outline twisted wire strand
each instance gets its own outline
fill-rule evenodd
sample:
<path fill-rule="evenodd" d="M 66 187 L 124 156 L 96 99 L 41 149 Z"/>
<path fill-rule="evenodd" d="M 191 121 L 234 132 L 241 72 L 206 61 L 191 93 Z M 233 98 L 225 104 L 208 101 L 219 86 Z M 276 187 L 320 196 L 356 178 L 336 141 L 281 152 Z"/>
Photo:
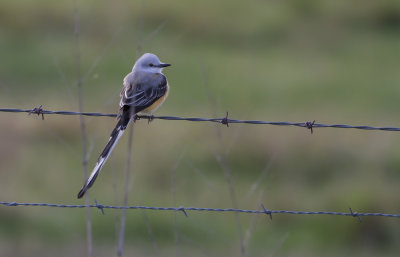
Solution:
<path fill-rule="evenodd" d="M 96 204 L 84 205 L 55 204 L 47 203 L 30 203 L 8 202 L 0 202 L 0 206 L 1 205 L 9 207 L 16 206 L 46 207 L 67 208 L 97 208 L 103 211 L 103 209 L 125 209 L 129 210 L 136 209 L 150 210 L 163 211 L 179 211 L 183 212 L 188 217 L 187 211 L 208 212 L 233 212 L 255 214 L 264 214 L 268 215 L 272 218 L 272 214 L 281 214 L 304 215 L 331 215 L 346 216 L 359 217 L 357 218 L 368 216 L 380 217 L 395 218 L 400 218 L 400 214 L 375 213 L 371 213 L 353 212 L 350 207 L 350 212 L 342 212 L 320 211 L 302 211 L 280 210 L 268 210 L 262 205 L 262 210 L 248 210 L 244 209 L 222 208 L 209 208 L 187 207 L 164 207 L 142 206 L 118 206 L 106 205 L 98 204 L 96 200 Z"/>
<path fill-rule="evenodd" d="M 232 123 L 239 123 L 261 125 L 290 126 L 294 126 L 307 128 L 312 130 L 314 128 L 336 128 L 351 129 L 371 130 L 390 131 L 400 131 L 400 127 L 378 127 L 361 125 L 353 126 L 355 125 L 337 124 L 325 124 L 317 123 L 309 121 L 303 122 L 276 122 L 256 120 L 246 120 L 228 119 L 228 112 L 225 117 L 221 118 L 205 118 L 187 117 L 165 116 L 150 116 L 138 115 L 137 118 L 142 119 L 146 119 L 151 120 L 155 119 L 166 120 L 181 121 L 204 122 L 213 122 L 220 123 L 224 124 L 228 126 Z M 45 115 L 55 114 L 56 115 L 78 115 L 104 117 L 117 117 L 117 114 L 96 113 L 90 112 L 55 111 L 45 110 L 40 107 L 39 108 L 27 109 L 22 109 L 0 108 L 0 112 L 22 113 L 23 112 L 31 114 L 43 115 L 42 116 L 43 119 Z"/>

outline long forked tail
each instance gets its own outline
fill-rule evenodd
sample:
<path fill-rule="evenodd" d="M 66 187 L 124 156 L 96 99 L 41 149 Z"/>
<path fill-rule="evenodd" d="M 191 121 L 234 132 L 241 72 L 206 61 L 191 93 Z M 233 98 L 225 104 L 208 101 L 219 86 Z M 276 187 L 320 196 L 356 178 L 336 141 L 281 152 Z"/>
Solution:
<path fill-rule="evenodd" d="M 77 196 L 78 198 L 82 198 L 88 189 L 92 186 L 96 179 L 101 169 L 107 160 L 113 150 L 119 139 L 121 137 L 130 121 L 131 115 L 129 111 L 124 111 L 122 114 L 120 119 L 111 134 L 108 142 L 102 153 L 101 153 L 95 166 L 92 172 L 82 188 L 79 192 Z"/>

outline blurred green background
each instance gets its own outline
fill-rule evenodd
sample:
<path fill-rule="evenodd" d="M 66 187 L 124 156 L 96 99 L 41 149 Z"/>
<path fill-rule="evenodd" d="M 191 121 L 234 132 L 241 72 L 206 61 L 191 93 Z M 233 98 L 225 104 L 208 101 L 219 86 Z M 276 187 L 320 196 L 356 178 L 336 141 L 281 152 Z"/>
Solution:
<path fill-rule="evenodd" d="M 318 123 L 384 126 L 399 126 L 400 90 L 400 1 L 360 0 L 214 1 L 210 0 L 196 1 L 78 1 L 79 50 L 74 35 L 74 1 L 21 1 L 0 0 L 0 107 L 29 109 L 41 105 L 48 110 L 78 110 L 78 99 L 76 53 L 80 50 L 84 111 L 113 113 L 117 112 L 122 81 L 141 52 L 152 52 L 173 66 L 165 70 L 171 87 L 169 98 L 156 114 L 190 117 L 222 117 L 228 110 L 231 118 L 300 122 L 315 119 Z M 269 209 L 316 211 L 346 211 L 400 213 L 400 141 L 398 133 L 336 129 L 315 129 L 313 135 L 303 128 L 230 124 L 229 128 L 217 124 L 154 120 L 150 125 L 146 120 L 135 123 L 128 205 L 232 208 L 232 203 L 223 166 L 228 166 L 239 209 L 260 209 L 261 202 Z M 240 237 L 248 256 L 393 256 L 400 251 L 400 221 L 394 218 L 364 218 L 362 223 L 351 217 L 274 215 L 272 221 L 264 215 L 239 214 L 241 237 L 233 214 L 188 212 L 188 219 L 181 213 L 131 210 L 127 212 L 125 247 L 125 256 L 240 256 Z M 83 182 L 82 149 L 79 116 L 46 115 L 44 120 L 36 116 L 24 114 L 0 113 L 0 201 L 41 202 L 68 204 L 85 204 L 75 197 Z M 85 210 L 29 207 L 4 207 L 0 208 L 0 256 L 87 256 Z M 114 205 L 122 204 L 128 140 L 127 133 L 119 143 L 90 192 L 91 202 Z M 94 256 L 116 256 L 121 211 L 91 209 Z M 85 117 L 90 171 L 116 122 L 111 118 Z"/>

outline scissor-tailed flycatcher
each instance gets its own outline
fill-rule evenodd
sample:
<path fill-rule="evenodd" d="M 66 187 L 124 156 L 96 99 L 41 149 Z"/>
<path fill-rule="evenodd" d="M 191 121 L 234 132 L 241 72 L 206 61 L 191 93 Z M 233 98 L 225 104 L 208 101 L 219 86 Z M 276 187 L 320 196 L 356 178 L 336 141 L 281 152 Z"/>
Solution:
<path fill-rule="evenodd" d="M 100 155 L 96 164 L 91 174 L 78 194 L 78 198 L 81 198 L 93 184 L 103 166 L 110 155 L 120 137 L 121 137 L 129 123 L 134 117 L 138 113 L 152 114 L 164 101 L 168 95 L 169 87 L 166 77 L 162 72 L 163 68 L 170 66 L 170 64 L 162 63 L 156 55 L 150 53 L 146 53 L 138 59 L 133 67 L 132 72 L 125 77 L 123 83 L 124 86 L 121 95 L 120 107 L 118 115 L 119 120 L 116 126 L 112 132 L 109 140 L 103 151 Z"/>

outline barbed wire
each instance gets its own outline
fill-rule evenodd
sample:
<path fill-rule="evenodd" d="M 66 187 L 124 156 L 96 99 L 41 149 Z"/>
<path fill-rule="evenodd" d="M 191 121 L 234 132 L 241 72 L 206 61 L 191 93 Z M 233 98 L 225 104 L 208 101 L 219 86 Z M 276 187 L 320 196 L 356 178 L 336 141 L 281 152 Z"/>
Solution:
<path fill-rule="evenodd" d="M 31 206 L 48 207 L 71 208 L 99 208 L 103 213 L 103 209 L 141 209 L 148 210 L 171 211 L 181 211 L 187 216 L 186 211 L 198 211 L 221 212 L 233 212 L 259 214 L 267 214 L 272 220 L 272 214 L 286 214 L 309 215 L 335 215 L 356 217 L 361 221 L 361 216 L 375 216 L 400 218 L 400 214 L 370 213 L 365 213 L 353 212 L 350 207 L 350 213 L 340 212 L 316 211 L 300 211 L 278 210 L 268 210 L 262 205 L 263 210 L 228 209 L 216 208 L 177 207 L 159 207 L 137 206 L 119 206 L 101 205 L 97 203 L 93 205 L 70 205 L 60 204 L 36 203 L 0 202 L 0 205 L 9 206 Z M 169 120 L 175 120 L 199 122 L 214 122 L 223 124 L 229 126 L 229 123 L 239 123 L 263 125 L 295 126 L 309 128 L 312 134 L 314 128 L 328 128 L 348 128 L 368 130 L 400 131 L 400 128 L 394 127 L 382 127 L 360 126 L 356 126 L 341 124 L 323 124 L 315 123 L 315 121 L 299 122 L 295 123 L 291 122 L 271 122 L 255 120 L 244 120 L 228 119 L 228 112 L 226 116 L 222 118 L 189 118 L 170 116 L 150 116 L 138 115 L 137 119 L 148 119 L 149 121 L 154 119 Z M 19 113 L 24 112 L 30 114 L 34 114 L 41 115 L 43 120 L 45 114 L 68 115 L 78 115 L 104 117 L 117 117 L 117 114 L 112 114 L 85 112 L 58 111 L 43 110 L 41 105 L 40 107 L 31 109 L 20 109 L 0 108 L 0 112 L 4 112 Z"/>
<path fill-rule="evenodd" d="M 165 116 L 153 116 L 137 115 L 136 118 L 139 119 L 146 119 L 150 121 L 155 119 L 166 120 L 182 121 L 203 122 L 211 122 L 220 123 L 228 126 L 232 123 L 239 123 L 261 125 L 289 126 L 303 127 L 311 130 L 312 134 L 314 128 L 335 128 L 354 129 L 369 130 L 392 131 L 400 131 L 400 127 L 377 127 L 361 125 L 356 126 L 352 125 L 340 124 L 327 124 L 315 123 L 315 121 L 297 122 L 275 122 L 255 120 L 242 120 L 232 119 L 228 118 L 228 111 L 224 118 L 199 118 L 187 117 Z M 43 120 L 45 114 L 68 115 L 78 115 L 100 117 L 117 117 L 117 114 L 96 113 L 90 112 L 55 111 L 45 110 L 41 106 L 36 108 L 30 109 L 22 109 L 0 108 L 0 112 L 20 113 L 24 113 L 41 115 Z"/>
<path fill-rule="evenodd" d="M 124 209 L 128 210 L 137 209 L 145 210 L 168 211 L 179 211 L 184 213 L 188 217 L 187 211 L 208 212 L 235 212 L 239 213 L 260 214 L 264 214 L 268 215 L 271 220 L 273 215 L 278 214 L 305 215 L 327 215 L 346 216 L 357 217 L 361 223 L 361 217 L 377 217 L 396 218 L 400 218 L 400 214 L 374 213 L 369 213 L 355 212 L 349 207 L 350 212 L 341 212 L 319 211 L 301 211 L 279 210 L 269 210 L 264 207 L 264 205 L 261 205 L 261 210 L 233 209 L 234 208 L 208 208 L 186 207 L 163 207 L 141 206 L 119 206 L 105 205 L 99 204 L 95 199 L 95 204 L 85 205 L 72 205 L 62 204 L 40 203 L 30 203 L 8 202 L 0 202 L 0 206 L 1 205 L 9 207 L 18 206 L 44 207 L 67 208 L 98 208 L 104 215 L 104 209 Z"/>

